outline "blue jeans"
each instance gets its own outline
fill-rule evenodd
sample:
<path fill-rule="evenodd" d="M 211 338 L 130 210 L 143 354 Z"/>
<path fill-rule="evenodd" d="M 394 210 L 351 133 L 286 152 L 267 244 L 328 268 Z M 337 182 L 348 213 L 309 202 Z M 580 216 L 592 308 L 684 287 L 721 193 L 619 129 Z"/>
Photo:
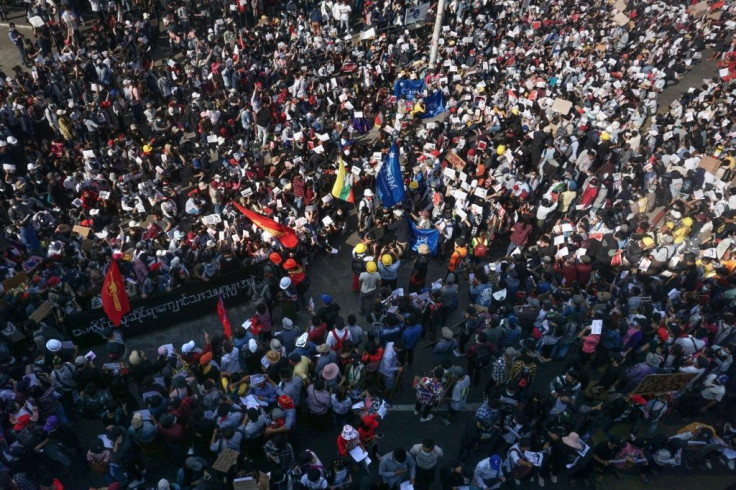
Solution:
<path fill-rule="evenodd" d="M 125 486 L 128 482 L 128 476 L 123 467 L 112 462 L 109 466 L 109 473 L 106 478 L 110 483 L 115 481 L 120 482 L 121 486 Z"/>
<path fill-rule="evenodd" d="M 554 359 L 561 359 L 566 356 L 571 344 L 563 344 L 559 341 L 552 349 L 550 356 Z"/>

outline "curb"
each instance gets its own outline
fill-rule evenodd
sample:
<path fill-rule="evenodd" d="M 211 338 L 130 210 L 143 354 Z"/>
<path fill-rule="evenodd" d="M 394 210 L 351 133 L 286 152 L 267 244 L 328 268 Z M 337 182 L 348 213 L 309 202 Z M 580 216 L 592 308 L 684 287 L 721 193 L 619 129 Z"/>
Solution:
<path fill-rule="evenodd" d="M 16 23 L 16 29 L 20 29 L 18 30 L 25 29 L 31 30 L 34 28 L 30 25 L 25 23 L 21 24 Z M 9 27 L 10 21 L 3 21 L 1 22 L 0 23 L 0 27 L 10 28 Z M 18 20 L 23 20 L 23 17 Z"/>

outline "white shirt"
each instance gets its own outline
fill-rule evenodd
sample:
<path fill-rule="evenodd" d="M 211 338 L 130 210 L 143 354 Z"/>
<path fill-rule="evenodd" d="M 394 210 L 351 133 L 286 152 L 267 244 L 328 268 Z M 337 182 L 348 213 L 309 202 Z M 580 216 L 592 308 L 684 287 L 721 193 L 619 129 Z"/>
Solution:
<path fill-rule="evenodd" d="M 675 340 L 675 344 L 679 345 L 683 348 L 683 353 L 686 357 L 691 356 L 697 351 L 701 350 L 705 345 L 705 341 L 700 339 L 693 338 L 693 337 L 689 335 L 685 337 Z"/>
<path fill-rule="evenodd" d="M 344 343 L 347 339 L 352 341 L 352 336 L 349 330 L 346 327 L 340 330 L 335 329 L 329 332 L 325 341 L 329 345 L 331 349 L 334 349 L 338 344 L 340 342 Z"/>

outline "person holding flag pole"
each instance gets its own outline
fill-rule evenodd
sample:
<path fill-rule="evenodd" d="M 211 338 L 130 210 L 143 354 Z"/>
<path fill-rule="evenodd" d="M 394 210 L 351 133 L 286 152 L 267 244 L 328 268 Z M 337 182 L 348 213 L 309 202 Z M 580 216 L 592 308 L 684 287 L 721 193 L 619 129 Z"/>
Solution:
<path fill-rule="evenodd" d="M 352 184 L 353 174 L 346 172 L 344 161 L 341 154 L 338 161 L 338 169 L 335 182 L 332 189 L 332 194 L 335 198 L 354 204 L 354 196 L 352 188 Z"/>

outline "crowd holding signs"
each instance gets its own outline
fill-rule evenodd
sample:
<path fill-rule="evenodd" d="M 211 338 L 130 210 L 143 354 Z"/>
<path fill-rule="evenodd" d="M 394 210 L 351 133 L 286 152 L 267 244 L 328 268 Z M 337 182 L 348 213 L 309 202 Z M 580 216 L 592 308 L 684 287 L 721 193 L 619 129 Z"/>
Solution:
<path fill-rule="evenodd" d="M 726 417 L 734 408 L 735 207 L 733 138 L 736 6 L 729 3 L 644 0 L 576 2 L 453 0 L 446 4 L 436 63 L 430 65 L 430 27 L 437 4 L 380 1 L 84 2 L 59 3 L 27 3 L 31 35 L 8 29 L 22 62 L 3 77 L 1 115 L 3 296 L 0 487 L 60 488 L 80 446 L 73 429 L 83 419 L 100 420 L 106 428 L 95 447 L 85 447 L 87 463 L 117 489 L 145 486 L 147 455 L 167 450 L 180 471 L 157 483 L 158 488 L 287 487 L 294 483 L 312 489 L 350 485 L 360 470 L 351 453 L 380 457 L 377 476 L 386 487 L 429 487 L 444 452 L 431 441 L 377 455 L 379 412 L 410 367 L 420 338 L 430 339 L 436 368 L 416 382 L 418 417 L 430 423 L 434 407 L 449 403 L 446 424 L 462 424 L 455 416 L 481 379 L 490 377 L 483 404 L 462 436 L 461 466 L 441 474 L 445 487 L 498 488 L 505 480 L 581 480 L 635 467 L 642 478 L 679 464 L 734 467 L 734 430 Z M 216 302 L 225 331 L 204 341 L 164 346 L 149 360 L 100 317 L 122 326 L 206 299 Z M 317 254 L 337 254 L 356 226 L 360 241 L 353 251 L 354 290 L 359 297 L 359 317 L 341 310 L 327 290 L 313 305 L 308 266 Z M 329 466 L 308 450 L 296 457 L 288 436 L 295 430 L 329 430 L 332 415 L 340 427 L 337 460 Z M 720 70 L 664 108 L 657 97 L 701 61 L 710 52 Z M 221 298 L 246 287 L 259 298 L 254 316 L 231 331 Z M 106 341 L 103 362 L 81 355 L 71 339 L 100 332 Z M 674 409 L 687 418 L 708 417 L 667 438 L 659 432 L 658 422 Z M 535 375 L 553 360 L 564 361 L 565 371 L 546 388 L 534 385 Z M 472 304 L 458 325 L 448 322 L 466 290 Z M 426 277 L 432 259 L 447 266 L 447 275 L 433 284 Z M 398 284 L 400 268 L 412 269 L 408 284 Z M 614 425 L 632 434 L 624 439 L 608 433 Z M 591 439 L 599 427 L 607 434 L 605 441 Z M 313 313 L 310 326 L 298 314 Z"/>

